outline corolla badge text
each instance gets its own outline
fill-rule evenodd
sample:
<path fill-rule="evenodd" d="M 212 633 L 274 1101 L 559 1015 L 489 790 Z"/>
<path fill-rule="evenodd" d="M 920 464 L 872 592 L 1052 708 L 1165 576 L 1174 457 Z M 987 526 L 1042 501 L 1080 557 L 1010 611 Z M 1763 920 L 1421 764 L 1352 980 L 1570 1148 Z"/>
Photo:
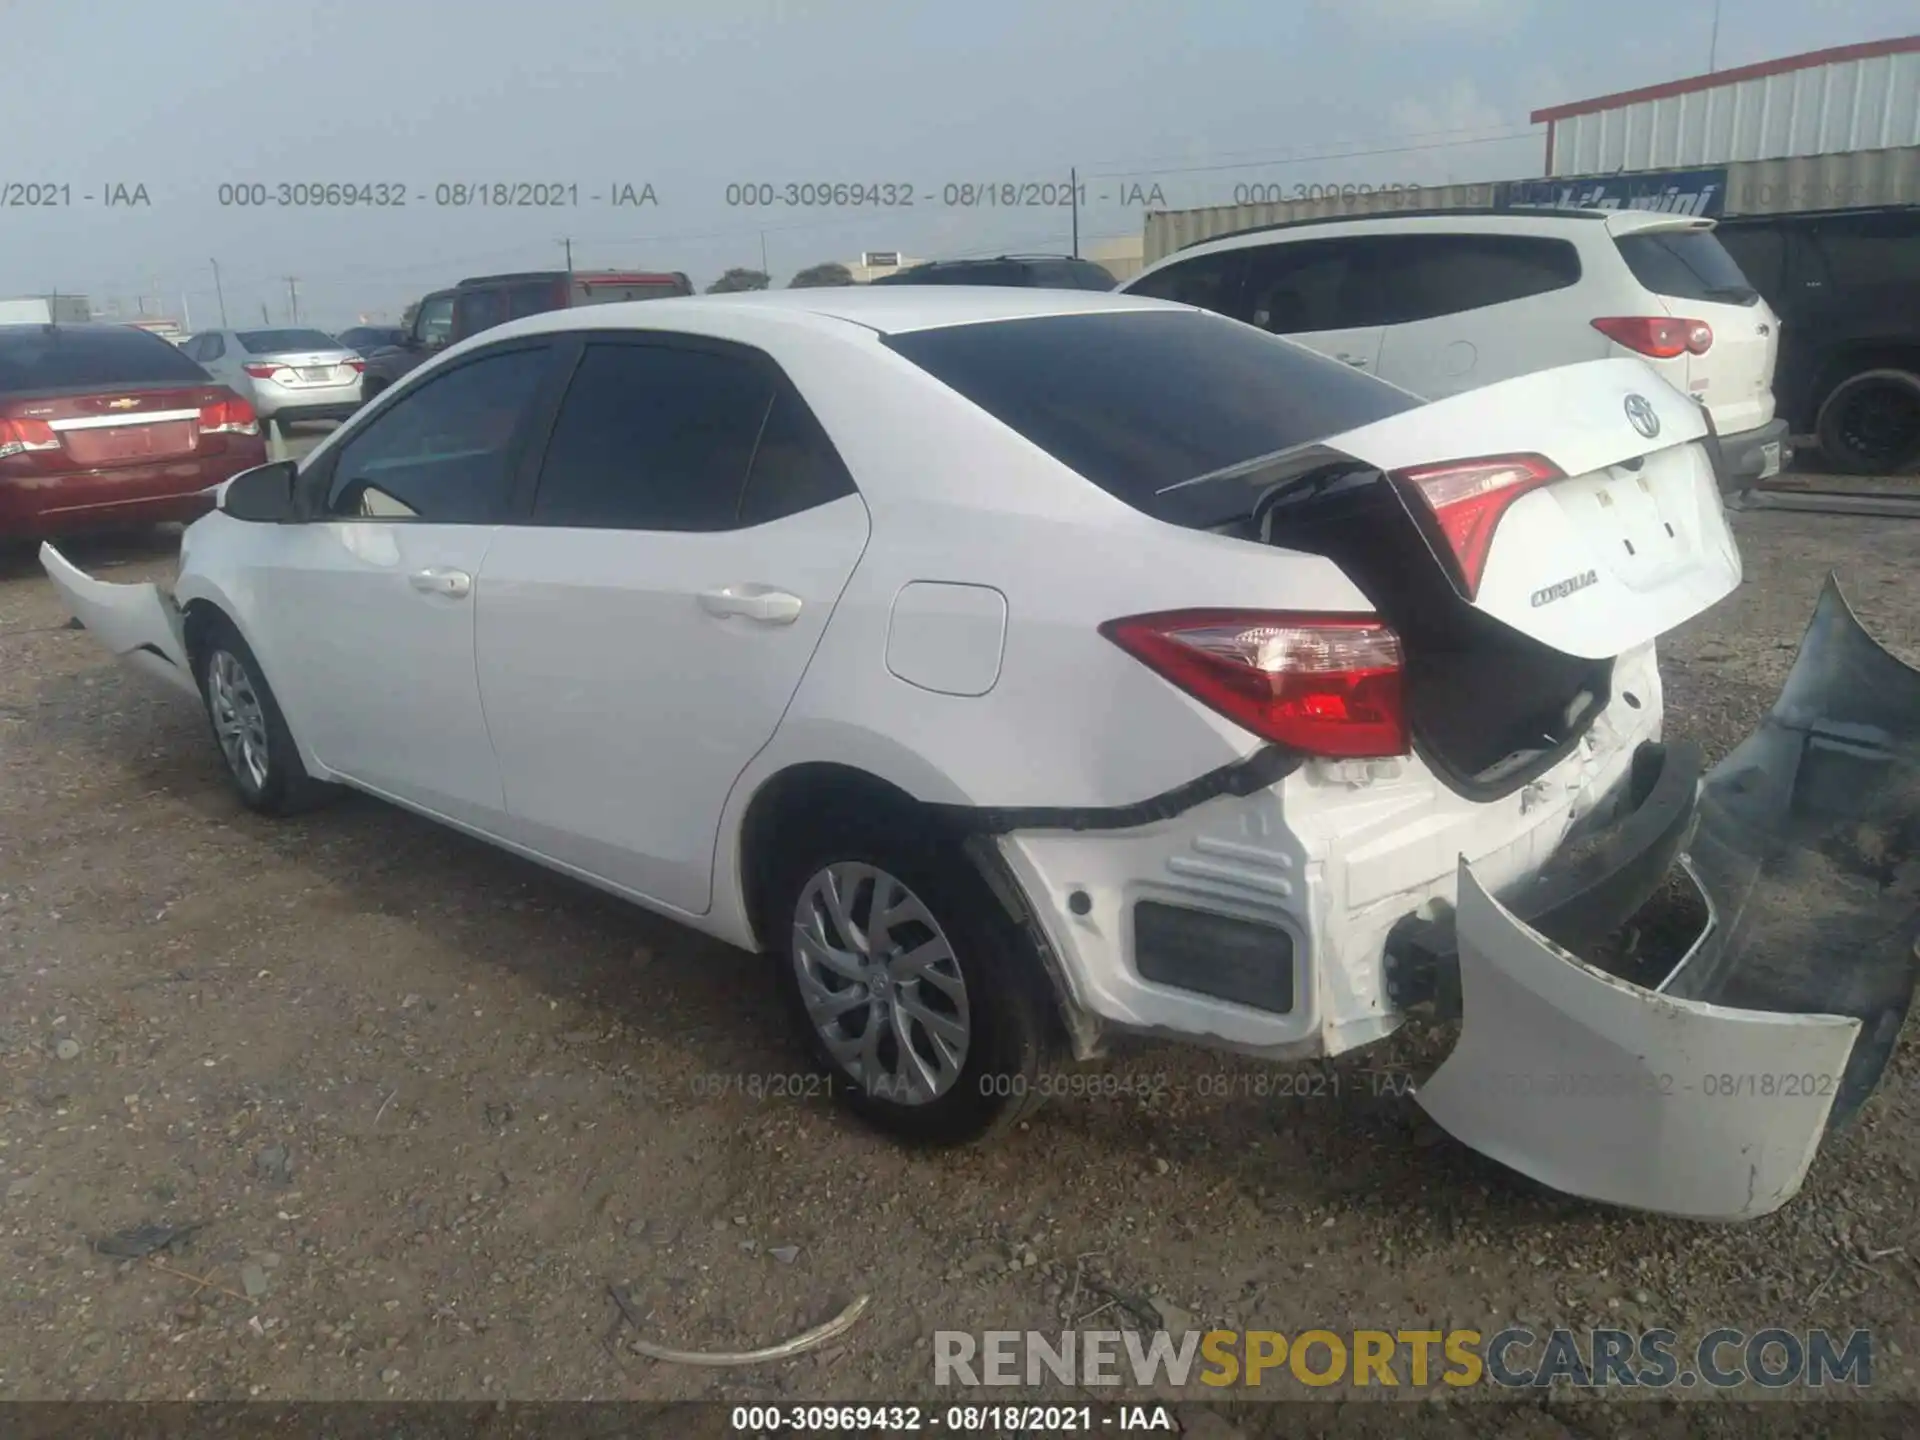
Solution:
<path fill-rule="evenodd" d="M 1597 570 L 1591 570 L 1559 581 L 1535 591 L 1531 597 L 1531 605 L 1535 609 L 1562 599 L 1597 583 Z"/>

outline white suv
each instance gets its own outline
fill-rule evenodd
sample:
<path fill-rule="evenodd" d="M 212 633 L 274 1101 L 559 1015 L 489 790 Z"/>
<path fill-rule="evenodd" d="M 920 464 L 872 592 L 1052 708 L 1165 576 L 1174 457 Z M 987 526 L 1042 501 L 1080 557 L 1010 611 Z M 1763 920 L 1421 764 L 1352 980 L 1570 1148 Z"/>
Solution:
<path fill-rule="evenodd" d="M 1304 222 L 1237 233 L 1186 247 L 1123 285 L 1127 293 L 1198 305 L 1280 334 L 1432 400 L 1526 373 L 1586 360 L 1631 355 L 1648 360 L 1675 388 L 1704 404 L 1721 439 L 1729 482 L 1744 483 L 1774 475 L 1785 459 L 1786 422 L 1775 418 L 1772 388 L 1780 322 L 1713 234 L 1714 221 L 1634 210 L 1541 211 L 1452 210 Z"/>

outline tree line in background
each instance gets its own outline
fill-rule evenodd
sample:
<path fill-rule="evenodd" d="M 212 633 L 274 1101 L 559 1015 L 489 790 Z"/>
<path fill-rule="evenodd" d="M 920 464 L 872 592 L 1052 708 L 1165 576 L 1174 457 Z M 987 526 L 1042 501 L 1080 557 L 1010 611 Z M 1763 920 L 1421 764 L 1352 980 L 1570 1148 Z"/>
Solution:
<path fill-rule="evenodd" d="M 787 288 L 818 288 L 851 285 L 855 283 L 848 267 L 836 262 L 827 262 L 806 267 L 794 275 Z M 706 293 L 731 293 L 770 289 L 771 277 L 764 272 L 744 267 L 735 267 L 729 269 L 707 287 Z"/>

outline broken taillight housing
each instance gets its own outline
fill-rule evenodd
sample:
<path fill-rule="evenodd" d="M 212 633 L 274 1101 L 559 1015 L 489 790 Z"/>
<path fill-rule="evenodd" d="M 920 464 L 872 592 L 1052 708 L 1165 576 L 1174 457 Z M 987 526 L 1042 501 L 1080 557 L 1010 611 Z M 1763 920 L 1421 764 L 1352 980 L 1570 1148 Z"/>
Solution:
<path fill-rule="evenodd" d="M 1477 594 L 1499 522 L 1509 508 L 1524 495 L 1565 477 L 1560 468 L 1539 454 L 1495 457 L 1408 468 L 1395 473 L 1393 479 L 1425 506 L 1437 526 L 1456 571 L 1456 579 L 1467 599 L 1472 600 Z"/>
<path fill-rule="evenodd" d="M 1175 686 L 1261 738 L 1321 758 L 1369 758 L 1405 755 L 1409 747 L 1402 678 L 1402 652 L 1398 635 L 1374 617 L 1304 615 L 1288 612 L 1209 609 L 1156 613 L 1107 622 L 1100 632 Z"/>

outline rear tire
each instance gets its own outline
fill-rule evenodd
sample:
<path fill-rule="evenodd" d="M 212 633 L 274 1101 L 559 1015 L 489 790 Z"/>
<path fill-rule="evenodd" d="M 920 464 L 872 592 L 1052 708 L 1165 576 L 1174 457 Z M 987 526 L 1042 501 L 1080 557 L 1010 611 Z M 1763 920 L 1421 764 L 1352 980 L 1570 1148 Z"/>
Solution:
<path fill-rule="evenodd" d="M 767 921 L 780 992 L 807 1049 L 846 1107 L 899 1140 L 922 1145 L 965 1145 L 1003 1133 L 1039 1104 L 1049 1053 L 1049 997 L 1041 961 L 956 844 L 929 835 L 923 822 L 881 814 L 834 813 L 822 817 L 797 834 L 775 865 Z"/>
<path fill-rule="evenodd" d="M 313 779 L 306 770 L 283 714 L 250 647 L 226 616 L 211 619 L 195 656 L 196 674 L 214 740 L 229 780 L 244 805 L 260 813 L 279 816 L 290 815 L 326 803 L 337 795 L 337 787 Z"/>
<path fill-rule="evenodd" d="M 1920 375 L 1899 368 L 1865 370 L 1840 382 L 1822 403 L 1816 424 L 1821 450 L 1837 470 L 1856 475 L 1887 475 L 1905 473 L 1920 465 Z"/>

